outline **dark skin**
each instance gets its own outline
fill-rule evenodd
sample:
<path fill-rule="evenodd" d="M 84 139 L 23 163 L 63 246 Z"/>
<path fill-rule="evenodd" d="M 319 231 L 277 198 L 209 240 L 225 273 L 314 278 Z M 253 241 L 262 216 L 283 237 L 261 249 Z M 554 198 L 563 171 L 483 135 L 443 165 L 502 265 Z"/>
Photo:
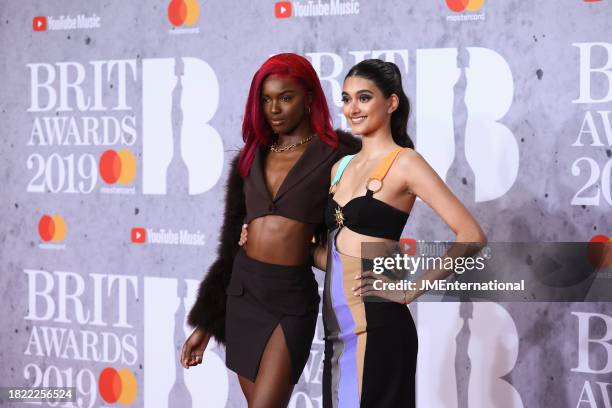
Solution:
<path fill-rule="evenodd" d="M 244 249 L 249 257 L 265 262 L 282 265 L 302 265 L 308 259 L 310 252 L 309 242 L 313 235 L 316 226 L 276 215 L 269 215 L 252 220 L 248 227 L 250 238 Z M 262 103 L 264 116 L 274 132 L 278 135 L 278 147 L 287 146 L 305 139 L 313 134 L 306 108 L 310 105 L 310 97 L 293 81 L 272 75 L 264 81 L 262 92 Z M 288 173 L 307 148 L 308 142 L 289 150 L 278 153 L 270 151 L 265 160 L 265 174 L 266 182 L 271 198 L 276 195 Z"/>
<path fill-rule="evenodd" d="M 311 253 L 311 241 L 316 225 L 308 224 L 276 215 L 267 215 L 255 219 L 248 225 L 249 235 L 248 243 L 242 247 L 249 257 L 264 262 L 281 265 L 304 265 Z M 263 114 L 267 122 L 278 137 L 277 146 L 282 148 L 305 139 L 314 134 L 310 124 L 309 109 L 312 97 L 301 86 L 291 79 L 270 75 L 263 83 L 261 98 Z M 283 331 L 279 324 L 274 330 L 264 350 L 255 383 L 239 375 L 239 381 L 249 407 L 283 407 L 287 405 L 293 389 L 291 381 L 291 363 Z M 280 153 L 270 151 L 266 156 L 264 172 L 270 197 L 275 197 L 288 173 L 308 147 L 309 142 Z M 210 337 L 202 328 L 196 328 L 184 344 L 181 356 L 181 364 L 186 368 L 200 364 Z"/>

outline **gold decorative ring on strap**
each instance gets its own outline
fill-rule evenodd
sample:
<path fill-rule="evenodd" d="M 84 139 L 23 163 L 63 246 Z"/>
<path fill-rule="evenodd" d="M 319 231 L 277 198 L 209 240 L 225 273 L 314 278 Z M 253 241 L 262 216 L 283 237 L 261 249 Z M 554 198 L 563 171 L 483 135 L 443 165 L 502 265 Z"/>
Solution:
<path fill-rule="evenodd" d="M 391 152 L 385 157 L 381 161 L 366 183 L 366 187 L 371 190 L 375 193 L 379 191 L 382 187 L 383 181 L 392 164 L 397 156 L 403 149 L 402 147 L 398 147 Z M 375 189 L 370 189 L 370 182 L 375 180 L 379 183 Z"/>
<path fill-rule="evenodd" d="M 383 182 L 382 180 L 375 177 L 370 177 L 367 182 L 366 184 L 366 188 L 372 191 L 372 193 L 376 193 L 382 189 Z M 374 188 L 370 188 L 371 182 L 374 182 L 373 181 L 378 182 L 373 185 L 375 186 Z"/>

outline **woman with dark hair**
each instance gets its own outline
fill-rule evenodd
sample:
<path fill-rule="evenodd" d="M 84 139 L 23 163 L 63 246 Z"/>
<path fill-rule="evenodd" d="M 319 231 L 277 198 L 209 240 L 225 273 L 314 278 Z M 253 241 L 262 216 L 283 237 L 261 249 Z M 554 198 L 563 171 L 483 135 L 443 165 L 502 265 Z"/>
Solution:
<path fill-rule="evenodd" d="M 350 69 L 343 84 L 343 112 L 354 134 L 362 136 L 362 149 L 358 154 L 346 156 L 334 165 L 331 172 L 331 184 L 326 216 L 329 233 L 327 257 L 320 249 L 316 255 L 326 266 L 323 311 L 325 334 L 325 353 L 323 383 L 323 407 L 415 407 L 415 377 L 418 342 L 416 329 L 407 305 L 420 295 L 422 291 L 376 291 L 374 281 L 380 277 L 367 270 L 372 260 L 362 258 L 362 242 L 394 243 L 398 241 L 417 197 L 430 206 L 455 233 L 458 242 L 475 243 L 476 248 L 486 243 L 486 237 L 474 218 L 421 156 L 413 150 L 413 144 L 406 131 L 410 107 L 402 86 L 400 71 L 395 64 L 375 59 L 363 61 Z M 419 279 L 429 281 L 446 278 L 451 271 L 431 269 Z M 364 301 L 364 295 L 385 298 L 388 302 Z M 415 287 L 421 287 L 418 280 Z"/>
<path fill-rule="evenodd" d="M 329 173 L 334 162 L 347 153 L 358 150 L 358 141 L 349 136 L 334 132 L 324 94 L 315 71 L 307 59 L 295 54 L 279 54 L 268 59 L 254 75 L 247 100 L 242 129 L 245 145 L 237 158 L 233 160 L 227 186 L 225 214 L 217 260 L 213 263 L 200 286 L 195 304 L 189 314 L 188 321 L 195 329 L 183 346 L 181 361 L 185 368 L 201 363 L 203 353 L 211 336 L 226 346 L 226 365 L 238 374 L 239 382 L 250 407 L 285 407 L 308 359 L 317 319 L 319 302 L 318 287 L 311 270 L 313 237 L 324 237 L 324 214 Z M 241 249 L 238 243 L 243 222 L 249 229 L 249 242 Z"/>

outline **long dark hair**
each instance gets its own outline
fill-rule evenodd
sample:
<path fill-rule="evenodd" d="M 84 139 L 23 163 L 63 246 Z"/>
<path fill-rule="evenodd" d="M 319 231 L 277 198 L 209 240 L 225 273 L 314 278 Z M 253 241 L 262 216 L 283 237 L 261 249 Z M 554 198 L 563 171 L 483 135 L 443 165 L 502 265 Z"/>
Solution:
<path fill-rule="evenodd" d="M 273 74 L 295 80 L 306 92 L 310 92 L 312 97 L 311 110 L 309 117 L 312 130 L 317 134 L 322 141 L 335 149 L 338 145 L 338 137 L 333 129 L 330 112 L 320 82 L 314 69 L 307 59 L 299 55 L 291 53 L 283 53 L 271 57 L 263 63 L 253 77 L 245 109 L 242 127 L 243 138 L 245 145 L 241 153 L 239 163 L 240 174 L 245 178 L 248 174 L 256 152 L 259 146 L 271 144 L 273 133 L 262 112 L 261 99 L 261 92 L 265 79 Z"/>
<path fill-rule="evenodd" d="M 351 67 L 345 78 L 345 79 L 352 76 L 364 78 L 372 81 L 381 91 L 385 97 L 389 97 L 394 93 L 399 99 L 399 103 L 398 107 L 391 115 L 391 131 L 394 142 L 403 147 L 414 148 L 414 145 L 407 132 L 407 124 L 410 111 L 410 103 L 403 89 L 400 70 L 394 62 L 386 62 L 379 59 L 367 59 Z"/>

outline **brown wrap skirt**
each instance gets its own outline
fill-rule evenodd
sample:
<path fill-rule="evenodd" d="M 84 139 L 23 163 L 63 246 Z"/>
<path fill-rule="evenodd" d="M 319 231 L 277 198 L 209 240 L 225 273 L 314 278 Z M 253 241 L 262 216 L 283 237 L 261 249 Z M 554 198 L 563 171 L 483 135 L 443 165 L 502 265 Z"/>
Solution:
<path fill-rule="evenodd" d="M 234 261 L 231 279 L 227 288 L 226 321 L 226 365 L 234 372 L 254 382 L 257 376 L 261 358 L 267 342 L 276 326 L 280 324 L 284 334 L 291 360 L 293 384 L 297 383 L 309 356 L 317 319 L 320 298 L 318 294 L 318 287 L 310 265 L 286 266 L 267 263 L 256 260 L 247 256 L 243 249 L 240 249 Z"/>

